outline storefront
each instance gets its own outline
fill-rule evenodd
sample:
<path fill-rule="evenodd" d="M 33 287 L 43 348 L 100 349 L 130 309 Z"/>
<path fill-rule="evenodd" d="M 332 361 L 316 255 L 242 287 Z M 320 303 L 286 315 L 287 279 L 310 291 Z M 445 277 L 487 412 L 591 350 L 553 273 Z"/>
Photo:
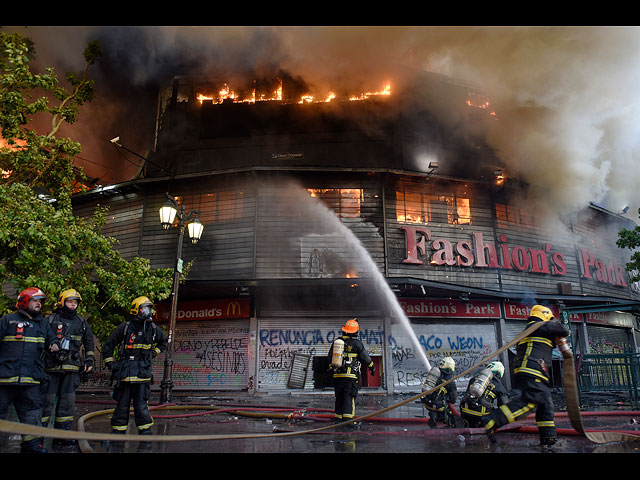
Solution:
<path fill-rule="evenodd" d="M 258 350 L 257 383 L 257 392 L 278 393 L 297 391 L 315 391 L 333 388 L 332 380 L 328 370 L 329 365 L 327 355 L 332 342 L 342 334 L 341 328 L 349 316 L 315 316 L 300 312 L 287 314 L 266 311 L 258 320 L 257 345 Z M 359 315 L 351 315 L 357 317 L 360 327 L 359 337 L 362 341 L 376 366 L 375 376 L 371 374 L 363 368 L 363 388 L 379 389 L 384 387 L 384 323 L 382 318 Z"/>
<path fill-rule="evenodd" d="M 608 354 L 637 353 L 638 349 L 635 338 L 634 331 L 634 316 L 628 313 L 615 312 L 593 312 L 581 314 L 584 318 L 584 325 L 586 326 L 588 342 L 587 347 L 587 353 L 592 354 Z"/>
<path fill-rule="evenodd" d="M 391 334 L 388 338 L 388 345 L 393 363 L 393 391 L 398 392 L 412 392 L 419 391 L 428 371 L 423 358 L 416 352 L 417 348 L 408 331 L 408 327 L 414 331 L 421 348 L 425 351 L 427 360 L 431 366 L 437 365 L 443 357 L 450 356 L 455 360 L 457 373 L 467 370 L 477 364 L 492 352 L 499 348 L 498 335 L 498 321 L 501 317 L 499 301 L 483 301 L 463 302 L 458 300 L 418 299 L 400 298 L 399 302 L 409 321 L 410 326 L 400 319 L 391 325 Z M 465 388 L 469 378 L 460 378 L 457 382 L 459 388 Z"/>
<path fill-rule="evenodd" d="M 172 358 L 173 362 L 172 378 L 175 390 L 247 390 L 249 383 L 250 362 L 249 347 L 250 329 L 249 301 L 246 297 L 238 299 L 223 299 L 179 302 L 176 315 L 176 327 Z M 171 304 L 162 303 L 157 305 L 158 324 L 166 329 L 168 325 Z M 156 359 L 154 370 L 155 385 L 158 385 L 163 376 L 165 354 L 161 354 Z"/>

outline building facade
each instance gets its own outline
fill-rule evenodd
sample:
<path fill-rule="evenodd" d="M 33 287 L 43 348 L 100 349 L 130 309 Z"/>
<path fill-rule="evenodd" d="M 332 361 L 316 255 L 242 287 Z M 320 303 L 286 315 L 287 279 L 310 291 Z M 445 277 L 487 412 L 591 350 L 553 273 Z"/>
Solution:
<path fill-rule="evenodd" d="M 524 327 L 532 304 L 548 304 L 561 318 L 563 308 L 631 304 L 640 301 L 640 293 L 624 268 L 630 254 L 615 247 L 618 229 L 634 227 L 624 218 L 593 205 L 562 228 L 550 229 L 532 208 L 517 201 L 522 185 L 496 180 L 496 158 L 481 140 L 454 132 L 430 110 L 406 101 L 378 97 L 343 103 L 251 102 L 202 100 L 202 85 L 179 78 L 161 102 L 158 140 L 139 179 L 78 195 L 74 201 L 77 214 L 90 214 L 97 204 L 111 207 L 105 233 L 116 237 L 124 257 L 149 257 L 153 268 L 175 267 L 176 229 L 162 230 L 157 213 L 169 194 L 188 210 L 196 210 L 206 229 L 198 244 L 184 243 L 182 261 L 193 262 L 186 282 L 180 288 L 173 355 L 174 390 L 235 390 L 253 393 L 319 392 L 332 388 L 325 355 L 347 318 L 358 317 L 361 337 L 377 367 L 375 375 L 364 374 L 363 392 L 419 392 L 430 365 L 447 354 L 455 358 L 458 371 L 466 370 L 514 338 Z M 638 323 L 632 310 L 569 314 L 574 350 L 579 353 L 637 352 Z M 444 91 L 453 103 L 469 95 L 469 90 L 440 78 L 420 79 L 441 97 Z M 428 144 L 439 164 L 421 165 L 421 147 Z M 164 326 L 168 320 L 170 305 L 158 303 L 157 322 Z M 471 107 L 465 118 L 476 120 L 487 113 Z M 158 359 L 156 378 L 162 378 L 162 358 Z M 500 357 L 508 368 L 510 352 Z"/>

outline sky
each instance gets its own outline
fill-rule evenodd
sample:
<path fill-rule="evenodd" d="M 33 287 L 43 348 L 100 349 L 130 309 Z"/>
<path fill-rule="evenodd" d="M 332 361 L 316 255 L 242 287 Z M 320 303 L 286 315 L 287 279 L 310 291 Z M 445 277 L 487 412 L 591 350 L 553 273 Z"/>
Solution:
<path fill-rule="evenodd" d="M 152 147 L 159 87 L 164 89 L 175 75 L 225 76 L 230 78 L 266 74 L 282 68 L 314 85 L 358 85 L 365 80 L 397 75 L 393 66 L 404 66 L 441 74 L 475 85 L 487 94 L 498 120 L 486 136 L 506 167 L 506 175 L 521 178 L 531 185 L 533 195 L 543 206 L 572 213 L 594 201 L 617 213 L 629 206 L 627 217 L 637 221 L 640 204 L 638 136 L 640 104 L 640 27 L 594 26 L 476 26 L 219 26 L 128 26 L 8 27 L 1 30 L 19 32 L 34 39 L 37 53 L 35 67 L 53 66 L 61 77 L 66 70 L 80 71 L 84 65 L 82 53 L 89 40 L 100 40 L 104 50 L 103 60 L 90 71 L 96 82 L 97 98 L 81 110 L 79 120 L 63 133 L 84 145 L 80 158 L 86 173 L 103 184 L 129 180 L 136 174 L 140 159 L 115 147 L 109 140 L 119 135 L 121 144 L 145 157 Z"/>

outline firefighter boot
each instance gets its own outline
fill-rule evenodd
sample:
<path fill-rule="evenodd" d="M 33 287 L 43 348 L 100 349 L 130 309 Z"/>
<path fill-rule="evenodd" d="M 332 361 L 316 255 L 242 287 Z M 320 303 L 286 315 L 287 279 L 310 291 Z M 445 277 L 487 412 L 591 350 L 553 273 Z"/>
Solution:
<path fill-rule="evenodd" d="M 481 421 L 483 426 L 485 430 L 485 433 L 487 437 L 492 444 L 496 442 L 495 433 L 496 435 L 496 423 L 490 415 L 482 417 Z"/>
<path fill-rule="evenodd" d="M 101 443 L 106 449 L 108 453 L 124 453 L 125 443 L 124 441 L 114 441 L 108 440 Z M 122 435 L 126 434 L 126 431 L 116 430 L 112 430 L 111 434 L 118 435 Z"/>
<path fill-rule="evenodd" d="M 47 453 L 47 449 L 43 447 L 42 443 L 42 439 L 38 438 L 21 443 L 21 453 Z"/>
<path fill-rule="evenodd" d="M 361 424 L 362 423 L 355 421 L 346 425 L 347 428 L 354 430 L 360 429 Z"/>
<path fill-rule="evenodd" d="M 52 442 L 52 449 L 57 452 L 75 452 L 78 447 L 77 440 L 54 439 Z"/>
<path fill-rule="evenodd" d="M 540 446 L 545 447 L 550 447 L 556 444 L 557 443 L 557 439 L 553 437 L 548 437 L 546 438 L 540 438 Z"/>
<path fill-rule="evenodd" d="M 140 453 L 147 453 L 152 451 L 152 442 L 145 442 L 142 441 L 138 442 L 137 452 Z M 140 436 L 145 436 L 152 435 L 152 433 L 150 429 L 145 429 L 138 432 Z"/>
<path fill-rule="evenodd" d="M 76 440 L 70 439 L 54 438 L 52 442 L 52 450 L 55 452 L 75 452 L 78 448 L 78 444 Z M 72 426 L 72 422 L 68 421 L 70 422 L 59 423 L 54 426 L 55 429 L 70 431 Z"/>

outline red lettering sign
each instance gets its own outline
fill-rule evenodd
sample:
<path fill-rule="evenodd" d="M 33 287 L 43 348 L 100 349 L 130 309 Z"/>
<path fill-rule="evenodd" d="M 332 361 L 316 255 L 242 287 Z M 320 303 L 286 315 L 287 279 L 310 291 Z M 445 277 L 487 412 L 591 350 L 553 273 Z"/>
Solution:
<path fill-rule="evenodd" d="M 581 253 L 580 257 L 582 262 L 582 278 L 591 279 L 601 283 L 605 283 L 618 286 L 627 286 L 624 269 L 613 260 L 607 263 L 600 259 L 595 257 L 592 251 L 586 248 L 580 248 Z"/>
<path fill-rule="evenodd" d="M 501 318 L 499 302 L 488 302 L 484 301 L 478 302 L 472 301 L 464 302 L 453 300 L 429 299 L 418 299 L 400 298 L 398 301 L 403 310 L 408 317 L 416 317 L 439 318 L 447 317 L 466 318 L 483 318 L 490 319 Z"/>
<path fill-rule="evenodd" d="M 567 269 L 563 254 L 559 252 L 552 252 L 553 244 L 545 243 L 543 248 L 538 249 L 517 245 L 509 245 L 506 234 L 499 234 L 498 239 L 498 245 L 484 240 L 483 232 L 471 232 L 472 241 L 459 241 L 454 244 L 449 239 L 435 238 L 432 241 L 430 228 L 406 225 L 401 227 L 405 234 L 407 248 L 405 257 L 402 262 L 408 264 L 424 264 L 420 256 L 428 257 L 428 264 L 466 267 L 497 268 L 542 274 L 563 275 L 567 274 Z M 431 241 L 432 254 L 428 256 L 428 250 L 427 241 Z"/>
<path fill-rule="evenodd" d="M 533 305 L 511 302 L 505 302 L 505 319 L 524 320 L 528 319 L 530 315 L 530 310 Z M 554 306 L 548 306 L 551 310 L 556 319 L 560 319 L 558 307 Z"/>
<path fill-rule="evenodd" d="M 176 316 L 176 321 L 195 321 L 225 319 L 231 319 L 250 318 L 249 298 L 238 298 L 236 299 L 222 299 L 195 301 L 178 302 Z M 161 303 L 156 306 L 157 312 L 155 317 L 157 322 L 169 321 L 171 307 L 171 303 Z"/>

